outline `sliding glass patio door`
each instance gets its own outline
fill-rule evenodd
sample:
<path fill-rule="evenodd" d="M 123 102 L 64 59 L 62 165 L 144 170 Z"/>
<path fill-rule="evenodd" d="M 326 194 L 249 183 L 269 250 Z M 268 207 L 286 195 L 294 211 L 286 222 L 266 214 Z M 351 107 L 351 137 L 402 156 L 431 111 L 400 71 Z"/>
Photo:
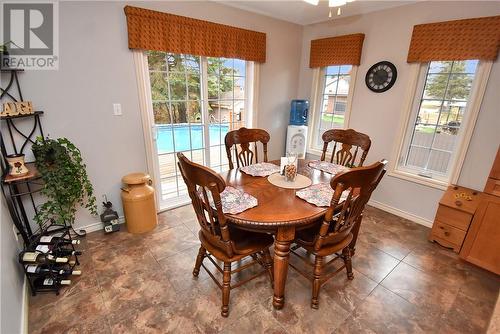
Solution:
<path fill-rule="evenodd" d="M 192 161 L 209 167 L 218 172 L 229 169 L 224 144 L 224 138 L 227 132 L 244 126 L 248 117 L 249 103 L 245 89 L 248 84 L 247 70 L 253 64 L 237 59 L 211 58 L 151 51 L 146 53 L 147 66 L 149 78 L 149 113 L 152 145 L 148 145 L 155 152 L 150 152 L 154 160 L 154 174 L 160 209 L 165 209 L 189 202 L 186 187 L 177 166 L 177 153 L 181 152 Z"/>

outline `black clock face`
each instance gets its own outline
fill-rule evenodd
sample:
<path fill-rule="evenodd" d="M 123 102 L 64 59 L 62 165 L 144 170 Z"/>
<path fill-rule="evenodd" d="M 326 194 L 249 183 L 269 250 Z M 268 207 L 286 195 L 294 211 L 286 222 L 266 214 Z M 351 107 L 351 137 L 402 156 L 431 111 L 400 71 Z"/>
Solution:
<path fill-rule="evenodd" d="M 397 71 L 395 65 L 387 61 L 383 61 L 378 63 L 377 63 L 370 68 L 367 73 L 365 79 L 366 84 L 369 89 L 377 93 L 385 92 L 391 88 L 394 84 L 396 80 L 397 76 Z"/>

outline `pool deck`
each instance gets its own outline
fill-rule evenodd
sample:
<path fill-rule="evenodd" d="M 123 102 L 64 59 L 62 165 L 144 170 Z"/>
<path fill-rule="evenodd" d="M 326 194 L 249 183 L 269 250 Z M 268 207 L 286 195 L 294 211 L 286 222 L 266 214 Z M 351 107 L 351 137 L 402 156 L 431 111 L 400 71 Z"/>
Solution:
<path fill-rule="evenodd" d="M 176 159 L 174 153 L 170 153 L 168 154 L 163 154 L 158 156 L 161 182 L 161 194 L 169 196 L 167 194 L 176 195 L 177 191 L 177 182 L 179 183 L 179 189 L 185 189 L 184 182 L 179 174 L 178 179 L 176 182 Z M 226 164 L 227 160 L 225 152 L 225 147 L 221 145 L 211 147 L 212 166 L 219 165 L 222 157 L 222 164 Z M 196 150 L 191 152 L 189 151 L 183 153 L 192 161 L 199 164 L 204 164 L 204 150 Z"/>

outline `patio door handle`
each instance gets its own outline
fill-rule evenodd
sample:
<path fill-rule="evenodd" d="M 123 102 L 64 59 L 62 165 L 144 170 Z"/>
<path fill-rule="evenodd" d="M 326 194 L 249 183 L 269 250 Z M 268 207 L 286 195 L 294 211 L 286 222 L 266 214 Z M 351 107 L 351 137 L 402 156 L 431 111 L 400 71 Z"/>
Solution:
<path fill-rule="evenodd" d="M 155 142 L 156 141 L 158 137 L 158 133 L 156 125 L 153 125 L 151 126 L 152 138 Z"/>

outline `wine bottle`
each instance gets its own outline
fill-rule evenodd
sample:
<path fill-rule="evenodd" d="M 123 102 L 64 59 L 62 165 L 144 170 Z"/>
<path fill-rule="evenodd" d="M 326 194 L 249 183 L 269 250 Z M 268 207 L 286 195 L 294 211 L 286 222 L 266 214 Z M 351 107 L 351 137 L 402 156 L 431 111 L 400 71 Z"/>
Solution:
<path fill-rule="evenodd" d="M 58 266 L 50 267 L 46 265 L 35 265 L 31 264 L 29 265 L 25 265 L 26 272 L 29 273 L 34 274 L 38 274 L 51 273 L 65 276 L 74 275 L 81 275 L 81 271 L 79 270 L 64 269 L 64 268 Z"/>
<path fill-rule="evenodd" d="M 42 236 L 39 241 L 39 244 L 71 244 L 76 245 L 80 244 L 80 240 L 73 240 L 62 237 L 56 236 Z"/>
<path fill-rule="evenodd" d="M 55 257 L 54 255 L 50 254 L 43 254 L 37 251 L 33 251 L 35 252 L 21 252 L 20 257 L 22 262 L 35 263 L 46 263 L 51 262 L 62 263 L 66 263 L 68 262 L 68 258 L 64 257 Z"/>
<path fill-rule="evenodd" d="M 82 255 L 82 252 L 80 251 L 69 249 L 63 248 L 61 249 L 56 249 L 52 251 L 53 254 L 57 256 L 62 257 L 68 256 L 77 255 L 77 256 Z"/>
<path fill-rule="evenodd" d="M 50 245 L 44 244 L 38 244 L 35 250 L 44 253 L 48 253 L 59 257 L 75 255 L 80 255 L 83 253 L 80 251 L 78 251 L 54 245 L 48 244 Z"/>
<path fill-rule="evenodd" d="M 38 277 L 33 281 L 33 285 L 37 288 L 41 288 L 54 287 L 58 285 L 69 285 L 71 284 L 71 280 L 55 278 L 45 277 Z"/>
<path fill-rule="evenodd" d="M 29 265 L 25 265 L 26 272 L 28 273 L 35 274 L 48 273 L 52 273 L 62 275 L 66 272 L 65 271 L 64 269 L 59 269 L 55 268 L 51 269 L 47 266 L 43 265 L 35 265 L 31 264 Z"/>

